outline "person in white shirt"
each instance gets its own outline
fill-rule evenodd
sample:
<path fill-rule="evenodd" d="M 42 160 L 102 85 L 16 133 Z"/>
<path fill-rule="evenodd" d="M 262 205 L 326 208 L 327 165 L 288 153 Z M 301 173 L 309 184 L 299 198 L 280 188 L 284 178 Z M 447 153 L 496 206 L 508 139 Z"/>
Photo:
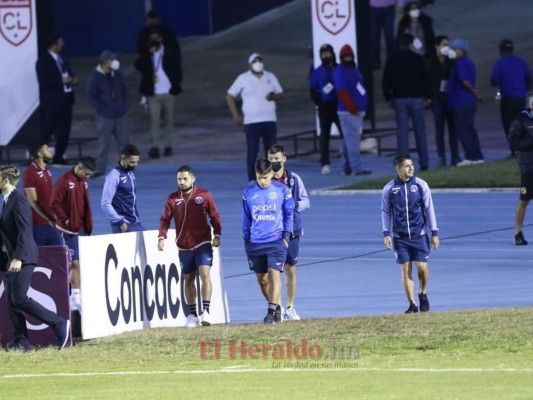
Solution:
<path fill-rule="evenodd" d="M 259 151 L 259 143 L 261 138 L 266 157 L 267 150 L 277 142 L 277 126 L 276 101 L 283 99 L 283 90 L 278 80 L 274 74 L 264 70 L 262 55 L 254 53 L 248 58 L 249 70 L 239 75 L 227 91 L 226 101 L 235 122 L 238 126 L 243 125 L 247 144 L 247 172 L 249 181 L 256 181 L 255 164 Z M 236 100 L 239 96 L 242 101 L 242 116 L 237 109 Z"/>

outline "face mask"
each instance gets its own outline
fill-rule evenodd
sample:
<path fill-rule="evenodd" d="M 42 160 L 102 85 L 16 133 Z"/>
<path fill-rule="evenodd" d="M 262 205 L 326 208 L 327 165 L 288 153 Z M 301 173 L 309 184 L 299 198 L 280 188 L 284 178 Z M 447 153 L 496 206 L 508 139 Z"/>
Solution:
<path fill-rule="evenodd" d="M 334 58 L 332 57 L 323 57 L 325 58 L 321 58 L 321 60 L 322 64 L 328 66 L 328 65 L 332 65 L 334 62 Z"/>
<path fill-rule="evenodd" d="M 46 164 L 50 163 L 52 159 L 53 158 L 47 158 L 43 157 L 43 162 Z"/>
<path fill-rule="evenodd" d="M 257 73 L 261 73 L 263 70 L 264 66 L 262 62 L 257 61 L 252 64 L 252 70 Z"/>
<path fill-rule="evenodd" d="M 457 57 L 457 53 L 454 51 L 456 50 L 450 49 L 447 54 L 448 58 L 453 59 L 455 59 Z"/>
<path fill-rule="evenodd" d="M 110 65 L 110 68 L 115 71 L 119 69 L 120 67 L 120 63 L 119 61 L 115 59 L 114 61 L 113 59 Z"/>
<path fill-rule="evenodd" d="M 410 11 L 409 12 L 409 16 L 413 18 L 419 18 L 420 14 L 420 10 L 418 9 L 414 9 Z"/>
<path fill-rule="evenodd" d="M 441 47 L 440 52 L 441 55 L 446 56 L 449 54 L 450 50 L 449 46 L 448 45 L 444 45 L 446 46 Z"/>
<path fill-rule="evenodd" d="M 149 44 L 149 48 L 154 48 L 159 49 L 159 48 L 161 44 L 161 42 L 156 40 L 157 41 L 151 41 Z"/>
<path fill-rule="evenodd" d="M 282 163 L 280 162 L 271 162 L 272 168 L 273 171 L 276 172 L 280 171 L 282 168 Z"/>

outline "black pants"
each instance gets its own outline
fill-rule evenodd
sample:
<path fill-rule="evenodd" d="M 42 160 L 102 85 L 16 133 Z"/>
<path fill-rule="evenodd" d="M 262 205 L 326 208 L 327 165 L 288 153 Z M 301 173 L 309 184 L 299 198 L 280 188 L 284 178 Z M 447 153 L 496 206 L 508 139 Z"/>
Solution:
<path fill-rule="evenodd" d="M 47 309 L 27 295 L 30 285 L 35 265 L 24 265 L 18 273 L 14 273 L 6 272 L 4 279 L 4 284 L 8 313 L 12 323 L 14 331 L 14 342 L 28 341 L 28 335 L 27 331 L 26 320 L 23 313 L 34 317 L 54 329 L 64 321 L 63 318 Z"/>
<path fill-rule="evenodd" d="M 56 142 L 54 161 L 62 161 L 67 148 L 70 136 L 72 120 L 72 104 L 73 102 L 71 93 L 65 93 L 59 103 L 51 105 L 45 104 L 41 104 L 40 114 L 41 120 L 41 138 L 44 143 L 50 143 L 52 136 L 55 136 Z"/>
<path fill-rule="evenodd" d="M 502 96 L 500 103 L 500 108 L 502 123 L 507 140 L 508 138 L 509 130 L 512 122 L 525 107 L 525 98 L 518 98 L 507 96 Z"/>
<path fill-rule="evenodd" d="M 342 136 L 342 132 L 337 112 L 337 102 L 323 104 L 318 108 L 318 112 L 320 132 L 319 140 L 320 152 L 320 162 L 322 166 L 330 164 L 330 146 L 331 128 L 333 123 L 335 124 L 339 132 Z"/>

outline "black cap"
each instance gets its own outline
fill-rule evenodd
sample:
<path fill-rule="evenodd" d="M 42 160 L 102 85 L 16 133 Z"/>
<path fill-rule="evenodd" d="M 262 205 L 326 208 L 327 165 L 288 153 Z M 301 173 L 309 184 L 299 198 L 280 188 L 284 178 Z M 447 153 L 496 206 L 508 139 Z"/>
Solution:
<path fill-rule="evenodd" d="M 319 51 L 319 55 L 320 54 L 327 51 L 333 54 L 334 54 L 334 50 L 332 46 L 329 44 L 324 44 L 320 47 Z"/>
<path fill-rule="evenodd" d="M 512 41 L 508 39 L 503 39 L 499 44 L 499 48 L 500 52 L 506 52 L 513 51 L 514 46 Z"/>

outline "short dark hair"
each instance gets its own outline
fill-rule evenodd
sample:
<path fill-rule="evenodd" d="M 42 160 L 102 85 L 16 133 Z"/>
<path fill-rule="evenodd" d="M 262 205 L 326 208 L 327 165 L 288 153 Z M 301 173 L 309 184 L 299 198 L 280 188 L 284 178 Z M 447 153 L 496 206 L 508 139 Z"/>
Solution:
<path fill-rule="evenodd" d="M 449 40 L 449 37 L 445 35 L 439 35 L 435 37 L 434 44 L 437 45 L 441 45 L 441 43 L 445 40 Z"/>
<path fill-rule="evenodd" d="M 272 171 L 272 165 L 270 161 L 268 161 L 268 159 L 261 158 L 256 160 L 255 165 L 255 172 L 259 174 L 263 174 L 268 173 Z"/>
<path fill-rule="evenodd" d="M 397 167 L 401 166 L 404 162 L 408 160 L 412 160 L 411 156 L 409 155 L 398 155 L 393 159 L 393 163 L 395 167 Z"/>
<path fill-rule="evenodd" d="M 96 163 L 95 158 L 91 157 L 82 157 L 79 161 L 80 164 L 84 167 L 92 171 L 95 171 L 96 167 Z"/>
<path fill-rule="evenodd" d="M 30 156 L 35 159 L 40 150 L 42 146 L 47 145 L 47 143 L 38 141 L 29 144 L 28 149 Z"/>
<path fill-rule="evenodd" d="M 268 154 L 273 154 L 280 153 L 285 154 L 285 151 L 283 146 L 278 144 L 273 144 L 268 150 Z"/>
<path fill-rule="evenodd" d="M 159 13 L 158 12 L 154 10 L 149 10 L 151 11 L 148 11 L 147 15 L 146 15 L 148 19 L 159 19 L 161 18 Z"/>
<path fill-rule="evenodd" d="M 179 167 L 176 173 L 184 172 L 188 172 L 189 174 L 194 176 L 195 175 L 194 171 L 191 166 L 187 165 L 183 165 Z"/>
<path fill-rule="evenodd" d="M 512 53 L 514 49 L 514 45 L 512 41 L 509 39 L 502 39 L 499 44 L 499 49 L 501 53 Z"/>
<path fill-rule="evenodd" d="M 58 40 L 63 38 L 63 36 L 57 33 L 54 33 L 47 37 L 46 43 L 46 47 L 49 48 L 53 45 L 57 43 Z"/>
<path fill-rule="evenodd" d="M 129 157 L 132 156 L 140 156 L 140 153 L 137 147 L 133 145 L 129 144 L 123 148 L 121 152 L 121 156 Z"/>

